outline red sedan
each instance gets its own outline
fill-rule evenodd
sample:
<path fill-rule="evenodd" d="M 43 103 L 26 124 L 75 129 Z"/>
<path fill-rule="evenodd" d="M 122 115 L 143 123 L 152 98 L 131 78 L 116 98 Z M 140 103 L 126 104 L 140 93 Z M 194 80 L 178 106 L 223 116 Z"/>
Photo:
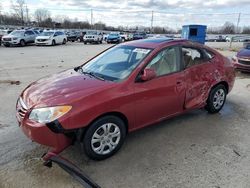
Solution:
<path fill-rule="evenodd" d="M 20 126 L 27 137 L 34 141 L 52 148 L 42 159 L 49 160 L 51 156 L 57 155 L 67 147 L 77 141 L 81 142 L 86 153 L 91 159 L 100 160 L 109 157 L 119 150 L 123 143 L 127 133 L 194 109 L 205 107 L 209 113 L 216 113 L 221 110 L 225 102 L 227 94 L 231 91 L 235 78 L 234 70 L 231 62 L 216 51 L 206 46 L 185 40 L 158 39 L 160 38 L 134 41 L 121 44 L 106 50 L 81 66 L 39 80 L 29 85 L 20 96 L 17 103 L 17 118 Z"/>

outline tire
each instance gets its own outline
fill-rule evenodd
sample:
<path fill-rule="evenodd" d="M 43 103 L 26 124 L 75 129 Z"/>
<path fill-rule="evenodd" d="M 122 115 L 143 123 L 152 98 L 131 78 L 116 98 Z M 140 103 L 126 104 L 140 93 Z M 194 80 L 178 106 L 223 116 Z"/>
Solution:
<path fill-rule="evenodd" d="M 87 43 L 88 42 L 84 42 L 85 46 Z"/>
<path fill-rule="evenodd" d="M 10 45 L 8 44 L 4 44 L 5 47 L 10 47 Z"/>
<path fill-rule="evenodd" d="M 218 113 L 223 107 L 225 103 L 226 99 L 227 91 L 224 85 L 220 84 L 216 86 L 215 86 L 210 92 L 209 96 L 207 100 L 207 106 L 206 104 L 205 108 L 208 112 L 212 114 L 214 113 Z"/>
<path fill-rule="evenodd" d="M 55 46 L 56 44 L 55 40 L 52 41 L 52 46 Z"/>
<path fill-rule="evenodd" d="M 103 160 L 115 154 L 121 147 L 125 139 L 126 135 L 126 130 L 125 123 L 119 118 L 115 116 L 105 116 L 100 118 L 90 125 L 90 126 L 87 130 L 82 141 L 82 145 L 84 150 L 88 157 L 94 160 Z M 105 130 L 107 131 L 105 134 Z"/>
<path fill-rule="evenodd" d="M 27 44 L 25 42 L 22 38 L 22 40 L 20 40 L 20 46 L 23 47 Z"/>
<path fill-rule="evenodd" d="M 65 45 L 66 43 L 66 39 L 64 39 L 62 44 Z"/>

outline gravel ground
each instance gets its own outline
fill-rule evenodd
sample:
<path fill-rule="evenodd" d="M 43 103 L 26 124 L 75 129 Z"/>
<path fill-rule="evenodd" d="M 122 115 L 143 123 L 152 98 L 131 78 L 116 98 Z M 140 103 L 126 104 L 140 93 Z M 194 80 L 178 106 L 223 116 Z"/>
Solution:
<path fill-rule="evenodd" d="M 220 114 L 208 115 L 205 110 L 196 110 L 180 116 L 132 133 L 128 136 L 122 149 L 114 156 L 104 161 L 97 162 L 88 159 L 80 150 L 79 144 L 65 150 L 62 155 L 72 161 L 104 188 L 111 188 L 115 187 L 126 188 L 134 187 L 141 188 L 149 187 L 156 188 L 168 187 L 183 188 L 187 187 L 194 188 L 232 188 L 248 188 L 250 184 L 250 144 L 250 75 L 239 73 L 233 90 L 228 96 L 227 102 Z M 17 124 L 15 117 L 15 105 L 17 97 L 27 85 L 38 78 L 70 68 L 80 64 L 94 55 L 110 46 L 106 44 L 100 45 L 85 45 L 77 43 L 70 43 L 65 46 L 45 47 L 37 47 L 33 46 L 9 48 L 0 47 L 0 124 L 0 188 L 27 188 L 34 187 L 38 188 L 49 187 L 71 188 L 82 187 L 74 179 L 56 165 L 49 169 L 43 166 L 40 158 L 47 148 L 32 142 L 24 136 Z M 223 55 L 231 57 L 236 53 L 222 50 Z M 19 86 L 14 83 L 9 81 L 20 81 Z"/>

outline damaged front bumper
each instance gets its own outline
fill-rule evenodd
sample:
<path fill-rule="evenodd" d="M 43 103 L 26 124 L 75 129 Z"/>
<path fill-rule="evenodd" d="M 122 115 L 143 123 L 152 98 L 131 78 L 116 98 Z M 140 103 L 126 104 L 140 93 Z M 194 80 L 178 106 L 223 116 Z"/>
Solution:
<path fill-rule="evenodd" d="M 16 105 L 16 116 L 18 123 L 25 135 L 33 141 L 34 141 L 42 145 L 44 145 L 49 147 L 52 149 L 42 158 L 46 161 L 49 160 L 52 156 L 60 154 L 62 151 L 72 144 L 73 140 L 73 138 L 71 138 L 65 135 L 62 130 L 62 127 L 58 121 L 56 121 L 46 125 L 33 121 L 28 118 L 30 111 L 30 109 L 29 109 L 21 98 L 19 98 Z"/>
<path fill-rule="evenodd" d="M 43 156 L 43 160 L 46 161 L 50 159 L 51 157 L 59 154 L 65 149 L 72 144 L 73 140 L 73 138 L 71 138 L 62 133 L 56 133 L 51 130 L 47 125 L 43 125 L 39 123 L 34 122 L 30 120 L 26 119 L 25 121 L 19 123 L 20 126 L 25 135 L 33 141 L 34 141 L 42 145 L 43 145 L 47 146 L 51 148 L 47 153 L 47 154 Z"/>
<path fill-rule="evenodd" d="M 51 148 L 48 152 L 43 155 L 42 158 L 44 161 L 44 165 L 48 167 L 52 167 L 52 162 L 57 164 L 82 184 L 85 188 L 98 188 L 101 187 L 91 179 L 77 167 L 74 164 L 60 156 L 59 155 L 62 151 L 72 144 L 74 140 L 74 136 L 67 136 L 71 133 L 65 131 L 59 122 L 60 121 L 54 121 L 45 125 L 31 120 L 28 118 L 29 110 L 21 99 L 19 99 L 16 106 L 17 110 L 16 116 L 18 121 L 19 125 L 26 136 L 32 140 L 42 145 L 47 146 Z"/>

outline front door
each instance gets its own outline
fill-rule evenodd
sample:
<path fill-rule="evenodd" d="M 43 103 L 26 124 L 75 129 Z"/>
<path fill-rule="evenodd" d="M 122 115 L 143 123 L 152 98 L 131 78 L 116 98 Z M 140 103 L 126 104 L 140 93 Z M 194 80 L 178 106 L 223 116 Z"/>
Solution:
<path fill-rule="evenodd" d="M 146 67 L 146 68 L 150 68 L 155 70 L 157 77 L 151 80 L 143 82 L 139 82 L 135 83 L 135 91 L 136 101 L 135 105 L 136 111 L 136 122 L 137 128 L 142 127 L 149 124 L 154 122 L 159 121 L 171 115 L 181 112 L 183 109 L 185 95 L 185 91 L 184 72 L 181 71 L 181 60 L 180 49 L 177 45 L 172 47 L 169 47 L 162 50 L 155 56 L 152 59 Z"/>

